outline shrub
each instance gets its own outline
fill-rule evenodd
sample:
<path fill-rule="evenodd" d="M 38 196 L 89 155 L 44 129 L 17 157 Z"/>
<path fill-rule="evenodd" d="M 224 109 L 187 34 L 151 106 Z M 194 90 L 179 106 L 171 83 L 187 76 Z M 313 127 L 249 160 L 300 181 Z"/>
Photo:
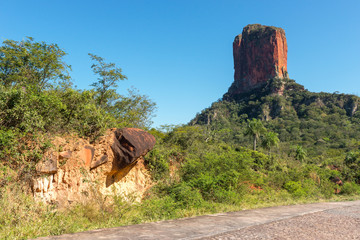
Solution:
<path fill-rule="evenodd" d="M 201 195 L 199 190 L 198 189 L 194 189 L 190 186 L 183 182 L 173 186 L 173 187 L 169 189 L 169 192 L 179 206 L 184 207 L 198 207 L 202 204 L 203 200 L 202 195 Z"/>
<path fill-rule="evenodd" d="M 345 182 L 342 187 L 340 193 L 344 195 L 352 195 L 359 194 L 360 192 L 360 186 L 352 182 Z"/>
<path fill-rule="evenodd" d="M 324 197 L 328 199 L 332 197 L 334 195 L 335 191 L 335 189 L 336 185 L 332 182 L 329 180 L 322 180 L 321 184 L 320 185 L 320 189 L 321 193 Z"/>
<path fill-rule="evenodd" d="M 240 204 L 243 199 L 243 192 L 239 193 L 238 191 L 226 190 L 222 188 L 215 188 L 213 194 L 213 200 L 217 202 L 231 204 Z"/>
<path fill-rule="evenodd" d="M 306 191 L 302 188 L 302 186 L 301 182 L 297 181 L 298 182 L 292 181 L 288 181 L 290 182 L 285 183 L 284 188 L 295 197 L 302 197 L 306 195 Z"/>
<path fill-rule="evenodd" d="M 164 152 L 156 148 L 147 154 L 145 158 L 147 164 L 151 172 L 152 178 L 155 180 L 160 180 L 166 178 L 166 175 L 170 174 L 169 173 L 169 166 L 168 157 Z"/>
<path fill-rule="evenodd" d="M 177 205 L 174 199 L 170 196 L 164 196 L 160 198 L 154 197 L 143 202 L 139 207 L 140 207 L 141 215 L 142 220 L 149 221 L 159 220 L 163 220 L 173 218 L 176 216 L 176 207 Z"/>

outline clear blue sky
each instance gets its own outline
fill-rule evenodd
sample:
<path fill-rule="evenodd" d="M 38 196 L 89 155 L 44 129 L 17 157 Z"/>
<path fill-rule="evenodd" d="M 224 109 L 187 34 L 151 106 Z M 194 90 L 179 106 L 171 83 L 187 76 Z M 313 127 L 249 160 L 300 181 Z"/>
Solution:
<path fill-rule="evenodd" d="M 164 124 L 181 124 L 189 122 L 196 114 L 221 97 L 227 90 L 233 81 L 232 41 L 237 34 L 241 33 L 243 27 L 251 23 L 257 23 L 285 28 L 288 44 L 288 70 L 290 77 L 312 91 L 340 92 L 360 95 L 360 0 L 354 0 L 303 0 L 299 1 L 237 0 L 151 0 L 147 1 L 135 0 L 103 0 L 99 1 L 63 0 L 59 1 L 41 0 L 0 0 L 0 40 L 10 39 L 20 40 L 27 36 L 34 37 L 36 41 L 56 43 L 67 52 L 66 62 L 71 65 L 73 70 L 71 75 L 78 88 L 87 88 L 96 78 L 90 70 L 91 62 L 87 53 L 94 53 L 122 68 L 128 79 L 119 86 L 119 93 L 126 93 L 126 89 L 133 86 L 156 102 L 158 109 L 153 120 L 155 127 Z"/>

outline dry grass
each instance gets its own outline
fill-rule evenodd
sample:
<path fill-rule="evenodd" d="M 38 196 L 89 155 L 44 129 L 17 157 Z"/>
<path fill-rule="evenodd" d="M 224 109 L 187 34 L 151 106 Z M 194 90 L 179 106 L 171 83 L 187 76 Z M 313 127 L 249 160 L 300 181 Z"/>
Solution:
<path fill-rule="evenodd" d="M 112 203 L 105 206 L 99 205 L 97 201 L 84 204 L 74 205 L 67 209 L 59 210 L 50 205 L 47 205 L 34 201 L 30 194 L 24 194 L 24 189 L 18 184 L 12 184 L 1 188 L 0 206 L 1 210 L 0 215 L 0 239 L 22 239 L 33 238 L 41 236 L 57 235 L 100 228 L 104 228 L 132 224 L 170 219 L 195 216 L 215 213 L 274 206 L 307 203 L 323 201 L 329 201 L 328 199 L 294 199 L 285 191 L 269 194 L 251 194 L 245 195 L 243 201 L 238 204 L 228 204 L 209 202 L 205 201 L 198 207 L 191 206 L 180 208 L 174 200 L 168 197 L 164 197 L 160 198 L 156 196 L 146 200 L 142 204 L 127 202 L 118 197 L 114 197 Z M 360 196 L 334 196 L 330 201 L 340 201 L 360 199 Z"/>

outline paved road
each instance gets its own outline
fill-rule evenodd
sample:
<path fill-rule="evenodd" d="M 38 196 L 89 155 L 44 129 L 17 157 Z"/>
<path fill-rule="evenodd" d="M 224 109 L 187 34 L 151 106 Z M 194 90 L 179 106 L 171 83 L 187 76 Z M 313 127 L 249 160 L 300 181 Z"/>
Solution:
<path fill-rule="evenodd" d="M 335 240 L 360 239 L 360 201 L 355 201 L 351 202 L 338 202 L 285 206 L 267 208 L 202 216 L 197 217 L 128 226 L 108 229 L 102 229 L 91 231 L 51 237 L 39 238 L 39 240 L 74 239 L 87 240 L 101 239 L 112 240 L 122 240 L 179 239 L 290 239 L 294 240 L 299 239 L 303 240 L 312 239 L 328 239 Z"/>

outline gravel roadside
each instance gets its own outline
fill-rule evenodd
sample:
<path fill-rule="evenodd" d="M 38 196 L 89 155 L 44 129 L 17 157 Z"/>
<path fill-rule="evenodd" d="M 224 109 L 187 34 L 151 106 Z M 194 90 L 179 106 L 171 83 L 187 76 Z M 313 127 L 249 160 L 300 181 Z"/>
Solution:
<path fill-rule="evenodd" d="M 134 225 L 114 228 L 93 230 L 92 231 L 37 238 L 40 240 L 93 240 L 97 239 L 110 240 L 153 240 L 162 239 L 166 240 L 181 239 L 185 240 L 196 239 L 289 239 L 294 240 L 299 239 L 303 240 L 312 239 L 320 240 L 325 239 L 337 240 L 360 239 L 360 201 L 350 201 L 348 202 L 329 202 L 309 204 L 273 207 L 209 215 L 187 218 Z"/>
<path fill-rule="evenodd" d="M 219 234 L 215 236 L 201 239 L 216 240 L 250 239 L 259 240 L 269 240 L 267 239 L 278 240 L 288 239 L 295 240 L 323 240 L 327 239 L 336 240 L 360 239 L 360 206 L 351 206 L 334 209 L 331 209 L 320 212 L 308 214 L 288 219 L 282 220 L 260 225 L 253 226 L 230 232 L 223 234 Z"/>

